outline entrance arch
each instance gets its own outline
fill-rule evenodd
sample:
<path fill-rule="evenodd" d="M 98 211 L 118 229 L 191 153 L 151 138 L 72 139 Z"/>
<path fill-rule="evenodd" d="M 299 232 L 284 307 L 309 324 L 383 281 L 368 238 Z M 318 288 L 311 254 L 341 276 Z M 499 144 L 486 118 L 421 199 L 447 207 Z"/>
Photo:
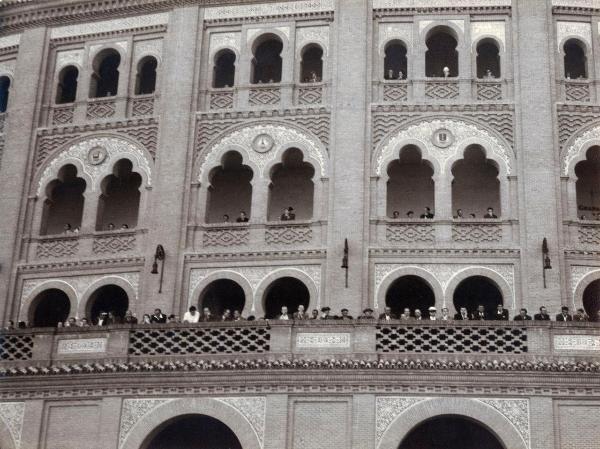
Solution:
<path fill-rule="evenodd" d="M 433 290 L 429 284 L 421 277 L 414 275 L 406 275 L 398 278 L 392 282 L 386 292 L 385 301 L 386 306 L 391 307 L 393 313 L 399 317 L 404 308 L 409 308 L 414 315 L 414 309 L 420 309 L 425 317 L 428 308 L 435 305 L 435 295 Z"/>
<path fill-rule="evenodd" d="M 71 302 L 68 295 L 62 290 L 55 288 L 50 288 L 39 293 L 32 302 L 28 319 L 30 324 L 34 327 L 56 327 L 59 322 L 65 322 L 69 316 L 71 309 Z"/>
<path fill-rule="evenodd" d="M 225 309 L 229 309 L 232 313 L 235 310 L 242 312 L 245 306 L 246 296 L 244 289 L 236 282 L 230 279 L 218 279 L 209 283 L 201 292 L 199 298 L 199 311 L 205 307 L 209 308 L 213 316 L 217 317 L 221 317 Z"/>
<path fill-rule="evenodd" d="M 453 297 L 453 301 L 457 313 L 461 307 L 466 307 L 469 313 L 473 313 L 477 309 L 478 305 L 483 305 L 487 314 L 494 312 L 498 304 L 504 304 L 502 292 L 496 283 L 491 279 L 485 276 L 471 276 L 461 281 L 454 290 Z"/>
<path fill-rule="evenodd" d="M 278 278 L 269 285 L 265 291 L 263 298 L 264 310 L 265 318 L 270 319 L 277 318 L 281 311 L 281 306 L 287 306 L 289 313 L 293 314 L 301 303 L 307 311 L 310 300 L 310 293 L 308 287 L 300 280 L 293 277 L 287 276 Z"/>
<path fill-rule="evenodd" d="M 91 323 L 96 323 L 101 312 L 112 312 L 119 322 L 124 316 L 129 307 L 129 297 L 127 293 L 121 286 L 110 284 L 101 287 L 94 291 L 87 302 L 86 315 L 89 319 Z"/>

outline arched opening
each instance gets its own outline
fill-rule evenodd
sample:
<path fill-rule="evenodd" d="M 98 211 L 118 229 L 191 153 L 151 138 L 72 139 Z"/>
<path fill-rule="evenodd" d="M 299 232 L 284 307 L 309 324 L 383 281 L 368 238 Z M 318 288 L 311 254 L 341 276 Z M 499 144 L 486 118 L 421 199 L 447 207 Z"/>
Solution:
<path fill-rule="evenodd" d="M 452 31 L 443 27 L 437 27 L 430 32 L 426 42 L 427 48 L 425 60 L 426 65 L 425 69 L 427 77 L 443 77 L 447 75 L 443 72 L 446 66 L 449 70 L 447 77 L 457 77 L 459 74 L 459 63 L 457 47 L 458 42 Z"/>
<path fill-rule="evenodd" d="M 213 77 L 213 87 L 218 88 L 225 88 L 234 86 L 235 78 L 235 66 L 236 56 L 234 52 L 230 50 L 223 50 L 216 55 L 215 59 Z"/>
<path fill-rule="evenodd" d="M 387 170 L 389 178 L 387 182 L 387 216 L 399 218 L 412 218 L 412 211 L 416 218 L 426 206 L 435 211 L 433 169 L 429 162 L 422 159 L 421 152 L 417 147 L 410 145 L 403 148 L 400 152 L 400 158 L 390 163 Z"/>
<path fill-rule="evenodd" d="M 281 82 L 282 70 L 282 60 L 281 53 L 283 48 L 283 44 L 279 38 L 273 35 L 267 35 L 260 38 L 254 49 L 254 57 L 252 63 L 252 83 L 277 83 Z"/>
<path fill-rule="evenodd" d="M 246 299 L 244 289 L 237 283 L 228 279 L 220 279 L 212 282 L 205 287 L 199 297 L 199 308 L 200 312 L 205 307 L 209 308 L 213 316 L 218 317 L 222 316 L 225 309 L 229 309 L 232 313 L 235 310 L 242 312 L 244 308 Z"/>
<path fill-rule="evenodd" d="M 583 293 L 583 303 L 584 309 L 590 320 L 591 321 L 600 322 L 600 278 L 590 283 L 585 289 Z"/>
<path fill-rule="evenodd" d="M 135 90 L 135 95 L 153 94 L 156 90 L 157 70 L 158 62 L 156 58 L 152 56 L 146 56 L 138 63 Z"/>
<path fill-rule="evenodd" d="M 264 304 L 265 318 L 270 319 L 277 318 L 281 312 L 281 307 L 286 306 L 290 314 L 296 311 L 299 305 L 303 305 L 307 311 L 308 309 L 310 298 L 309 290 L 303 282 L 293 277 L 282 277 L 272 282 L 265 291 L 264 298 Z"/>
<path fill-rule="evenodd" d="M 87 305 L 86 316 L 90 319 L 92 323 L 97 323 L 100 313 L 105 312 L 114 316 L 116 320 L 114 324 L 120 323 L 129 307 L 129 297 L 124 289 L 116 285 L 111 284 L 103 286 L 97 289 L 90 297 Z"/>
<path fill-rule="evenodd" d="M 496 42 L 492 40 L 483 40 L 477 44 L 477 55 L 476 60 L 477 74 L 477 78 L 483 79 L 494 78 L 501 78 L 500 50 Z"/>
<path fill-rule="evenodd" d="M 504 449 L 504 445 L 499 440 L 489 429 L 480 423 L 466 417 L 455 415 L 446 415 L 432 418 L 423 422 L 411 430 L 398 447 L 398 449 Z"/>
<path fill-rule="evenodd" d="M 302 53 L 301 70 L 300 78 L 301 82 L 321 82 L 323 74 L 323 51 L 321 47 L 315 44 L 311 44 L 303 49 Z"/>
<path fill-rule="evenodd" d="M 475 145 L 467 148 L 464 153 L 464 158 L 456 162 L 452 168 L 453 179 L 452 184 L 452 204 L 454 210 L 462 209 L 465 217 L 481 218 L 485 216 L 489 208 L 493 208 L 493 215 L 500 217 L 501 213 L 500 206 L 500 183 L 498 179 L 498 169 L 493 161 L 486 159 L 484 150 L 480 147 Z"/>
<path fill-rule="evenodd" d="M 586 159 L 578 163 L 575 167 L 575 175 L 577 176 L 576 187 L 576 195 L 579 218 L 591 220 L 593 219 L 600 220 L 600 147 L 596 146 L 589 149 L 586 154 Z"/>
<path fill-rule="evenodd" d="M 56 179 L 48 184 L 46 188 L 46 199 L 44 203 L 44 207 L 40 235 L 50 235 L 74 231 L 80 227 L 82 219 L 85 199 L 83 194 L 86 188 L 86 183 L 84 179 L 77 177 L 77 168 L 69 163 L 61 168 Z"/>
<path fill-rule="evenodd" d="M 421 277 L 414 275 L 406 275 L 395 280 L 389 287 L 386 293 L 385 299 L 386 305 L 392 309 L 393 314 L 399 317 L 405 308 L 409 308 L 412 315 L 415 309 L 419 309 L 423 312 L 423 316 L 427 316 L 426 312 L 428 308 L 435 305 L 435 295 L 429 284 Z"/>
<path fill-rule="evenodd" d="M 587 61 L 585 49 L 585 45 L 577 39 L 570 39 L 563 45 L 564 55 L 564 75 L 566 79 L 583 79 L 587 78 Z"/>
<path fill-rule="evenodd" d="M 407 50 L 405 45 L 401 41 L 395 40 L 388 43 L 385 48 L 384 67 L 384 79 L 389 80 L 405 79 L 407 76 Z"/>
<path fill-rule="evenodd" d="M 76 99 L 79 71 L 77 67 L 73 66 L 66 66 L 59 73 L 57 90 L 56 95 L 56 104 L 73 103 Z"/>
<path fill-rule="evenodd" d="M 141 194 L 139 188 L 142 182 L 141 176 L 137 173 L 132 171 L 132 163 L 127 159 L 121 159 L 114 165 L 113 174 L 107 176 L 101 183 L 102 193 L 99 200 L 96 226 L 96 230 L 106 230 L 110 228 L 130 229 L 137 227 L 140 199 Z"/>
<path fill-rule="evenodd" d="M 282 163 L 278 164 L 273 167 L 269 192 L 268 220 L 279 220 L 284 209 L 293 208 L 293 212 L 295 219 L 302 220 L 310 220 L 313 215 L 313 206 L 314 184 L 312 180 L 315 171 L 311 164 L 303 161 L 303 153 L 298 149 L 293 148 L 286 150 L 282 158 Z"/>
<path fill-rule="evenodd" d="M 487 314 L 492 313 L 496 308 L 498 304 L 503 304 L 503 297 L 501 291 L 494 281 L 484 276 L 471 276 L 460 282 L 454 291 L 453 300 L 456 311 L 460 311 L 461 306 L 466 308 L 470 314 L 474 313 L 479 305 L 483 305 Z"/>
<path fill-rule="evenodd" d="M 35 297 L 30 308 L 29 323 L 34 327 L 56 327 L 59 322 L 62 323 L 66 321 L 70 313 L 70 300 L 66 293 L 59 289 L 52 289 L 44 290 Z"/>
<path fill-rule="evenodd" d="M 238 152 L 230 151 L 223 156 L 221 165 L 213 169 L 209 177 L 210 186 L 208 194 L 207 215 L 207 222 L 212 223 L 224 222 L 224 216 L 232 218 L 238 216 L 241 211 L 245 212 L 246 216 L 250 217 L 251 211 L 252 186 L 250 181 L 253 179 L 253 173 L 250 167 L 242 164 L 243 160 L 241 155 Z"/>
<path fill-rule="evenodd" d="M 243 449 L 237 437 L 227 425 L 216 419 L 206 415 L 195 415 L 183 415 L 176 418 L 165 423 L 153 432 L 148 439 L 148 442 L 143 445 L 141 449 Z"/>
<path fill-rule="evenodd" d="M 119 52 L 113 49 L 105 49 L 96 56 L 92 65 L 93 71 L 91 78 L 90 93 L 90 98 L 97 98 L 113 96 L 117 95 L 118 91 L 119 77 L 119 67 L 121 60 Z"/>
<path fill-rule="evenodd" d="M 0 76 L 0 113 L 6 112 L 8 105 L 9 94 L 11 83 L 10 77 L 5 76 Z"/>

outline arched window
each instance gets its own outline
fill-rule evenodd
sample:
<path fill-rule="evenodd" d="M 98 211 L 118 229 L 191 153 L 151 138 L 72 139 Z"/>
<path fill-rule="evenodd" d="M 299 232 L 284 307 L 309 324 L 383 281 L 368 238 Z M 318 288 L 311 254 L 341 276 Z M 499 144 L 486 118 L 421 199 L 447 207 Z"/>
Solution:
<path fill-rule="evenodd" d="M 106 230 L 114 227 L 122 229 L 134 228 L 137 226 L 140 200 L 140 192 L 139 188 L 142 182 L 142 178 L 139 174 L 132 171 L 132 163 L 127 159 L 121 159 L 115 165 L 112 175 L 107 176 L 102 183 L 102 193 L 99 201 L 97 217 L 96 230 Z"/>
<path fill-rule="evenodd" d="M 48 289 L 38 294 L 33 301 L 29 313 L 29 323 L 34 327 L 56 327 L 59 322 L 64 323 L 69 316 L 70 310 L 70 301 L 68 296 L 61 289 Z"/>
<path fill-rule="evenodd" d="M 407 76 L 407 50 L 405 46 L 401 41 L 393 40 L 387 44 L 385 48 L 384 69 L 384 79 L 388 80 L 405 79 Z"/>
<path fill-rule="evenodd" d="M 244 289 L 237 283 L 228 279 L 219 279 L 206 286 L 200 295 L 199 302 L 199 311 L 206 307 L 210 309 L 212 315 L 217 318 L 222 316 L 225 309 L 229 309 L 232 314 L 234 310 L 242 312 L 244 308 L 246 299 Z"/>
<path fill-rule="evenodd" d="M 484 306 L 485 311 L 488 316 L 495 311 L 498 304 L 503 304 L 503 299 L 502 294 L 495 282 L 488 278 L 483 276 L 472 276 L 459 283 L 454 292 L 453 300 L 456 311 L 459 312 L 461 307 L 465 307 L 470 314 L 474 313 L 480 305 Z"/>
<path fill-rule="evenodd" d="M 119 67 L 121 60 L 120 54 L 115 49 L 107 49 L 100 52 L 95 58 L 92 66 L 93 72 L 91 77 L 90 98 L 98 98 L 118 95 L 119 76 Z"/>
<path fill-rule="evenodd" d="M 227 49 L 221 51 L 215 55 L 215 60 L 213 78 L 213 88 L 225 88 L 234 86 L 235 80 L 235 68 L 236 56 L 233 51 Z"/>
<path fill-rule="evenodd" d="M 477 78 L 483 79 L 500 78 L 501 74 L 500 53 L 498 45 L 495 41 L 484 39 L 478 43 L 477 48 L 476 67 L 477 65 Z"/>
<path fill-rule="evenodd" d="M 433 169 L 428 161 L 422 159 L 420 151 L 417 147 L 410 145 L 400 150 L 400 158 L 390 163 L 387 170 L 389 178 L 387 184 L 387 216 L 394 218 L 418 218 L 426 206 L 435 211 L 434 194 Z"/>
<path fill-rule="evenodd" d="M 464 158 L 456 162 L 452 168 L 453 179 L 452 184 L 452 203 L 454 210 L 461 209 L 465 218 L 483 218 L 491 207 L 494 215 L 500 217 L 501 213 L 500 206 L 500 183 L 498 179 L 498 169 L 493 161 L 486 159 L 484 151 L 480 146 L 469 146 L 464 153 Z"/>
<path fill-rule="evenodd" d="M 425 56 L 426 64 L 425 70 L 427 77 L 442 77 L 446 76 L 444 68 L 449 68 L 448 77 L 457 77 L 459 74 L 459 63 L 457 47 L 458 43 L 456 38 L 450 30 L 442 27 L 439 27 L 432 30 L 427 38 L 426 43 L 428 49 Z"/>
<path fill-rule="evenodd" d="M 428 316 L 427 313 L 428 308 L 435 305 L 435 295 L 429 284 L 425 280 L 418 276 L 412 275 L 407 275 L 399 278 L 394 281 L 387 290 L 385 299 L 386 305 L 392 309 L 392 313 L 398 317 L 402 314 L 405 308 L 409 309 L 412 317 L 416 308 L 422 311 L 423 316 Z"/>
<path fill-rule="evenodd" d="M 304 48 L 302 52 L 301 70 L 300 79 L 301 82 L 321 82 L 323 75 L 323 51 L 321 47 L 317 45 L 311 44 Z"/>
<path fill-rule="evenodd" d="M 8 105 L 9 94 L 11 83 L 11 79 L 7 76 L 0 76 L 0 113 L 6 112 Z"/>
<path fill-rule="evenodd" d="M 312 180 L 315 171 L 311 164 L 303 162 L 303 154 L 299 149 L 294 148 L 286 150 L 282 158 L 282 163 L 275 166 L 272 171 L 269 195 L 268 220 L 276 220 L 280 219 L 285 209 L 293 208 L 294 219 L 303 220 L 308 220 L 312 218 L 313 214 L 313 206 L 314 184 Z"/>
<path fill-rule="evenodd" d="M 106 285 L 97 289 L 90 297 L 87 306 L 86 314 L 91 323 L 96 324 L 101 313 L 106 313 L 113 317 L 113 324 L 119 324 L 122 320 L 129 306 L 129 298 L 124 289 L 116 285 Z"/>
<path fill-rule="evenodd" d="M 563 48 L 564 52 L 564 75 L 566 79 L 577 79 L 581 78 L 583 79 L 587 78 L 587 61 L 585 49 L 585 45 L 581 42 L 575 39 L 570 39 L 565 43 Z"/>
<path fill-rule="evenodd" d="M 56 95 L 56 104 L 73 103 L 76 99 L 79 71 L 77 67 L 73 66 L 66 66 L 59 73 L 57 90 Z"/>
<path fill-rule="evenodd" d="M 146 56 L 138 63 L 135 90 L 135 95 L 153 94 L 156 88 L 157 70 L 158 63 L 155 57 L 151 56 Z"/>
<path fill-rule="evenodd" d="M 310 298 L 309 290 L 303 282 L 293 277 L 282 277 L 271 283 L 265 292 L 264 299 L 264 304 L 265 318 L 270 319 L 276 318 L 280 315 L 282 306 L 286 306 L 290 315 L 297 310 L 298 306 L 303 305 L 307 311 L 308 309 Z"/>
<path fill-rule="evenodd" d="M 266 35 L 260 39 L 254 49 L 254 57 L 252 63 L 252 83 L 277 83 L 281 82 L 282 70 L 282 59 L 281 54 L 283 47 L 281 40 L 277 37 L 273 35 Z"/>
<path fill-rule="evenodd" d="M 583 301 L 584 309 L 590 320 L 596 322 L 600 322 L 600 278 L 590 283 L 585 289 L 583 293 Z"/>
<path fill-rule="evenodd" d="M 86 182 L 81 178 L 77 177 L 77 168 L 71 164 L 63 166 L 58 174 L 58 178 L 47 185 L 46 192 L 47 199 L 45 201 L 42 222 L 42 226 L 40 231 L 40 235 L 57 234 L 65 232 L 69 233 L 80 227 L 83 213 L 84 202 L 84 198 L 83 194 L 86 188 Z"/>
<path fill-rule="evenodd" d="M 210 183 L 208 195 L 207 214 L 207 223 L 220 223 L 231 220 L 235 222 L 239 214 L 243 211 L 247 217 L 250 217 L 251 211 L 252 186 L 251 181 L 253 177 L 253 172 L 249 167 L 242 164 L 243 160 L 241 155 L 238 152 L 230 151 L 223 156 L 221 165 L 212 170 L 209 177 Z"/>
<path fill-rule="evenodd" d="M 576 187 L 576 194 L 578 209 L 578 214 L 581 219 L 594 220 L 600 220 L 600 147 L 596 146 L 589 149 L 586 154 L 586 159 L 578 163 L 575 167 L 575 175 L 577 176 Z"/>

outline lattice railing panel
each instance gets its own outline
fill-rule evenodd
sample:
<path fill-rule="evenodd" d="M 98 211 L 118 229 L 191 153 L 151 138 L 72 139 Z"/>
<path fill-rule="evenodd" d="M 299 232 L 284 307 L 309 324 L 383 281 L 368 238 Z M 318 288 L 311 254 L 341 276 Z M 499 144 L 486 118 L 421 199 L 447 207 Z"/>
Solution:
<path fill-rule="evenodd" d="M 590 87 L 587 82 L 565 82 L 565 92 L 566 100 L 569 101 L 588 102 L 591 100 Z"/>
<path fill-rule="evenodd" d="M 313 234 L 311 227 L 308 225 L 304 226 L 279 226 L 267 228 L 265 232 L 265 241 L 269 244 L 292 244 L 311 243 Z"/>
<path fill-rule="evenodd" d="M 127 234 L 123 235 L 117 234 L 115 235 L 110 235 L 94 238 L 93 245 L 93 254 L 113 254 L 132 251 L 136 249 L 136 234 Z"/>
<path fill-rule="evenodd" d="M 28 360 L 32 358 L 32 354 L 34 343 L 33 335 L 21 335 L 13 334 L 15 335 L 6 334 L 4 335 L 0 335 L 0 360 L 6 361 L 21 360 Z"/>
<path fill-rule="evenodd" d="M 249 230 L 244 228 L 240 229 L 230 228 L 224 229 L 206 230 L 203 234 L 203 246 L 207 247 L 212 246 L 221 246 L 225 247 L 241 245 L 245 245 L 249 243 L 249 238 L 250 234 Z"/>
<path fill-rule="evenodd" d="M 300 86 L 298 89 L 298 104 L 303 105 L 307 105 L 318 104 L 322 103 L 323 99 L 323 90 L 322 86 Z"/>
<path fill-rule="evenodd" d="M 585 226 L 581 225 L 578 230 L 578 237 L 579 243 L 584 244 L 591 244 L 600 245 L 600 224 L 596 225 Z"/>
<path fill-rule="evenodd" d="M 210 92 L 210 109 L 229 109 L 233 108 L 234 104 L 234 90 L 222 90 L 218 91 Z"/>
<path fill-rule="evenodd" d="M 39 258 L 60 258 L 73 256 L 77 255 L 79 244 L 78 238 L 62 238 L 45 240 L 38 242 L 36 249 L 36 256 Z"/>
<path fill-rule="evenodd" d="M 69 105 L 67 106 L 55 106 L 52 110 L 52 125 L 65 125 L 73 123 L 75 111 L 75 105 Z"/>
<path fill-rule="evenodd" d="M 281 99 L 281 89 L 278 87 L 257 87 L 251 89 L 249 95 L 249 101 L 250 105 L 254 106 L 269 105 L 275 105 L 280 103 Z"/>
<path fill-rule="evenodd" d="M 135 98 L 131 100 L 131 109 L 130 113 L 132 117 L 145 116 L 152 116 L 154 113 L 154 105 L 155 101 L 154 96 L 150 96 L 152 97 Z"/>
<path fill-rule="evenodd" d="M 408 87 L 406 83 L 397 83 L 391 84 L 392 83 L 387 83 L 383 85 L 383 102 L 402 102 L 408 100 Z"/>
<path fill-rule="evenodd" d="M 455 242 L 470 242 L 474 243 L 491 242 L 500 242 L 502 238 L 502 227 L 498 224 L 454 224 L 452 230 L 452 237 Z"/>
<path fill-rule="evenodd" d="M 417 223 L 413 224 L 391 224 L 386 227 L 386 240 L 390 242 L 404 243 L 423 242 L 433 243 L 435 239 L 434 227 L 430 224 L 422 223 Z"/>
<path fill-rule="evenodd" d="M 476 86 L 477 96 L 477 100 L 484 101 L 502 100 L 502 84 L 494 82 L 478 82 Z"/>
<path fill-rule="evenodd" d="M 434 326 L 420 325 L 416 326 L 406 325 L 400 326 L 377 326 L 376 335 L 376 348 L 378 352 L 385 353 L 485 353 L 508 354 L 519 354 L 528 352 L 527 341 L 527 330 L 523 327 L 471 326 Z"/>
<path fill-rule="evenodd" d="M 147 329 L 131 330 L 129 340 L 129 354 L 136 356 L 190 354 L 232 354 L 265 353 L 270 351 L 270 332 L 267 327 L 242 327 L 205 327 L 161 329 Z"/>
<path fill-rule="evenodd" d="M 455 99 L 459 97 L 459 86 L 458 82 L 450 81 L 432 81 L 426 83 L 425 90 L 425 94 L 426 98 L 431 99 L 437 99 L 444 100 Z"/>
<path fill-rule="evenodd" d="M 87 103 L 87 111 L 86 116 L 88 120 L 97 119 L 101 119 L 110 118 L 114 116 L 116 112 L 116 104 L 114 100 L 94 100 Z"/>

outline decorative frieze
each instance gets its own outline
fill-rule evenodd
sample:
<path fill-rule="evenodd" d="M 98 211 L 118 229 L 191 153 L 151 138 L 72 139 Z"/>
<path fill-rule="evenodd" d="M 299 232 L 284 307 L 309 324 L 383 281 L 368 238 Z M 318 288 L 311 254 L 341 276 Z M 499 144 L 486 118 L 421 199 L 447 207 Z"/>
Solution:
<path fill-rule="evenodd" d="M 220 90 L 211 91 L 209 94 L 209 109 L 229 109 L 233 108 L 234 104 L 234 97 L 235 93 L 234 89 L 218 89 Z"/>
<path fill-rule="evenodd" d="M 66 106 L 53 106 L 51 113 L 51 121 L 52 125 L 56 125 L 60 126 L 69 124 L 73 123 L 75 111 L 75 105 L 68 105 Z"/>
<path fill-rule="evenodd" d="M 281 88 L 277 86 L 278 87 L 259 87 L 255 86 L 250 89 L 249 96 L 249 104 L 252 106 L 259 106 L 278 105 L 281 100 Z"/>
<path fill-rule="evenodd" d="M 517 430 L 528 448 L 531 448 L 530 427 L 530 420 L 529 399 L 482 398 L 477 400 L 491 407 L 503 415 Z"/>
<path fill-rule="evenodd" d="M 20 42 L 21 34 L 19 33 L 15 33 L 17 34 L 12 34 L 0 37 L 0 50 L 6 49 L 12 47 L 16 47 L 18 46 Z"/>
<path fill-rule="evenodd" d="M 553 335 L 553 346 L 555 350 L 560 351 L 600 351 L 600 336 L 596 335 L 572 334 L 567 335 Z"/>
<path fill-rule="evenodd" d="M 310 225 L 300 226 L 294 225 L 296 226 L 278 226 L 268 227 L 265 231 L 265 242 L 268 244 L 280 244 L 289 245 L 307 243 L 311 243 L 313 234 Z"/>
<path fill-rule="evenodd" d="M 296 47 L 299 52 L 308 44 L 315 43 L 321 46 L 325 55 L 329 54 L 329 26 L 315 26 L 311 27 L 300 27 L 296 29 Z"/>
<path fill-rule="evenodd" d="M 301 332 L 296 335 L 296 348 L 301 349 L 331 349 L 350 348 L 351 342 L 351 333 L 341 333 L 337 332 L 335 333 Z"/>
<path fill-rule="evenodd" d="M 4 402 L 0 404 L 0 418 L 6 425 L 14 442 L 16 449 L 20 449 L 21 445 L 23 426 L 25 407 L 25 402 Z"/>
<path fill-rule="evenodd" d="M 135 117 L 150 116 L 154 114 L 154 106 L 155 100 L 154 96 L 149 96 L 151 97 L 133 98 L 130 102 L 130 116 Z"/>
<path fill-rule="evenodd" d="M 378 446 L 384 433 L 395 420 L 399 416 L 412 406 L 429 399 L 431 399 L 426 397 L 403 397 L 391 396 L 385 397 L 381 396 L 376 398 L 376 441 Z"/>
<path fill-rule="evenodd" d="M 386 228 L 386 239 L 388 242 L 399 243 L 413 243 L 417 242 L 432 243 L 435 241 L 435 231 L 433 225 L 426 223 L 420 224 L 419 222 L 414 224 L 389 224 Z"/>
<path fill-rule="evenodd" d="M 323 102 L 323 85 L 300 85 L 297 89 L 297 103 L 300 105 L 310 105 L 319 104 Z"/>
<path fill-rule="evenodd" d="M 591 102 L 591 97 L 590 86 L 587 81 L 565 81 L 565 100 L 575 102 Z"/>
<path fill-rule="evenodd" d="M 215 53 L 220 50 L 225 48 L 235 50 L 239 55 L 241 52 L 241 32 L 216 32 L 210 34 L 209 54 L 214 57 Z"/>
<path fill-rule="evenodd" d="M 383 84 L 383 101 L 395 103 L 396 102 L 404 102 L 408 100 L 408 84 L 405 82 L 387 82 Z"/>
<path fill-rule="evenodd" d="M 49 258 L 63 258 L 75 256 L 77 255 L 79 246 L 79 240 L 75 237 L 70 237 L 66 238 L 62 238 L 43 240 L 39 241 L 36 247 L 36 257 L 40 259 Z"/>
<path fill-rule="evenodd" d="M 250 424 L 257 436 L 261 447 L 264 447 L 265 426 L 266 418 L 266 397 L 261 397 L 251 396 L 249 397 L 233 397 L 215 398 L 215 400 L 219 401 L 233 408 L 244 417 Z"/>
<path fill-rule="evenodd" d="M 476 84 L 476 93 L 478 101 L 498 101 L 503 99 L 502 88 L 502 83 L 498 82 L 478 81 Z"/>
<path fill-rule="evenodd" d="M 87 108 L 86 115 L 87 120 L 103 119 L 107 119 L 113 117 L 116 113 L 116 104 L 115 100 L 101 100 L 89 100 L 87 104 Z"/>
<path fill-rule="evenodd" d="M 600 225 L 580 225 L 578 228 L 578 240 L 580 244 L 600 245 Z"/>
<path fill-rule="evenodd" d="M 427 81 L 425 87 L 425 95 L 427 99 L 436 100 L 451 100 L 459 98 L 459 85 L 457 81 Z"/>
<path fill-rule="evenodd" d="M 504 21 L 483 21 L 481 22 L 471 22 L 471 41 L 476 42 L 481 39 L 487 37 L 492 37 L 498 40 L 506 50 L 506 25 Z"/>
<path fill-rule="evenodd" d="M 592 41 L 591 34 L 592 36 L 591 22 L 559 21 L 556 23 L 557 31 L 557 49 L 559 54 L 565 53 L 564 52 L 562 47 L 568 39 L 573 38 L 578 39 L 586 43 L 588 49 L 592 47 Z"/>
<path fill-rule="evenodd" d="M 397 39 L 403 42 L 406 46 L 407 50 L 412 48 L 413 43 L 413 39 L 412 35 L 413 31 L 413 24 L 408 22 L 403 23 L 379 23 L 379 53 L 383 57 L 385 44 L 390 41 Z"/>
<path fill-rule="evenodd" d="M 511 0 L 436 0 L 435 7 L 436 10 L 443 8 L 468 8 L 481 7 L 485 8 L 502 7 L 511 7 Z M 428 0 L 373 0 L 373 9 L 413 9 L 418 8 L 419 10 L 424 9 L 431 8 L 433 4 Z"/>
<path fill-rule="evenodd" d="M 238 18 L 250 18 L 278 16 L 334 11 L 334 0 L 305 0 L 300 1 L 273 3 L 267 3 L 247 5 L 237 5 L 217 7 L 210 7 L 205 9 L 205 14 L 204 19 L 208 21 Z"/>
<path fill-rule="evenodd" d="M 94 238 L 92 250 L 94 254 L 117 254 L 123 252 L 130 252 L 136 250 L 136 234 L 127 234 L 117 233 L 113 235 L 99 236 Z"/>
<path fill-rule="evenodd" d="M 462 223 L 461 224 L 455 223 L 452 228 L 452 237 L 454 241 L 459 242 L 471 243 L 498 242 L 502 241 L 502 228 L 500 224 L 494 224 L 472 223 L 468 224 Z"/>
<path fill-rule="evenodd" d="M 168 13 L 156 13 L 158 14 L 143 15 L 121 18 L 114 18 L 110 20 L 98 21 L 92 21 L 80 24 L 61 26 L 52 28 L 50 34 L 50 39 L 62 39 L 90 35 L 100 34 L 128 30 L 159 26 L 167 26 L 169 15 Z"/>
<path fill-rule="evenodd" d="M 60 339 L 57 346 L 57 354 L 62 355 L 100 353 L 105 353 L 107 346 L 107 338 L 83 338 L 79 339 Z"/>

